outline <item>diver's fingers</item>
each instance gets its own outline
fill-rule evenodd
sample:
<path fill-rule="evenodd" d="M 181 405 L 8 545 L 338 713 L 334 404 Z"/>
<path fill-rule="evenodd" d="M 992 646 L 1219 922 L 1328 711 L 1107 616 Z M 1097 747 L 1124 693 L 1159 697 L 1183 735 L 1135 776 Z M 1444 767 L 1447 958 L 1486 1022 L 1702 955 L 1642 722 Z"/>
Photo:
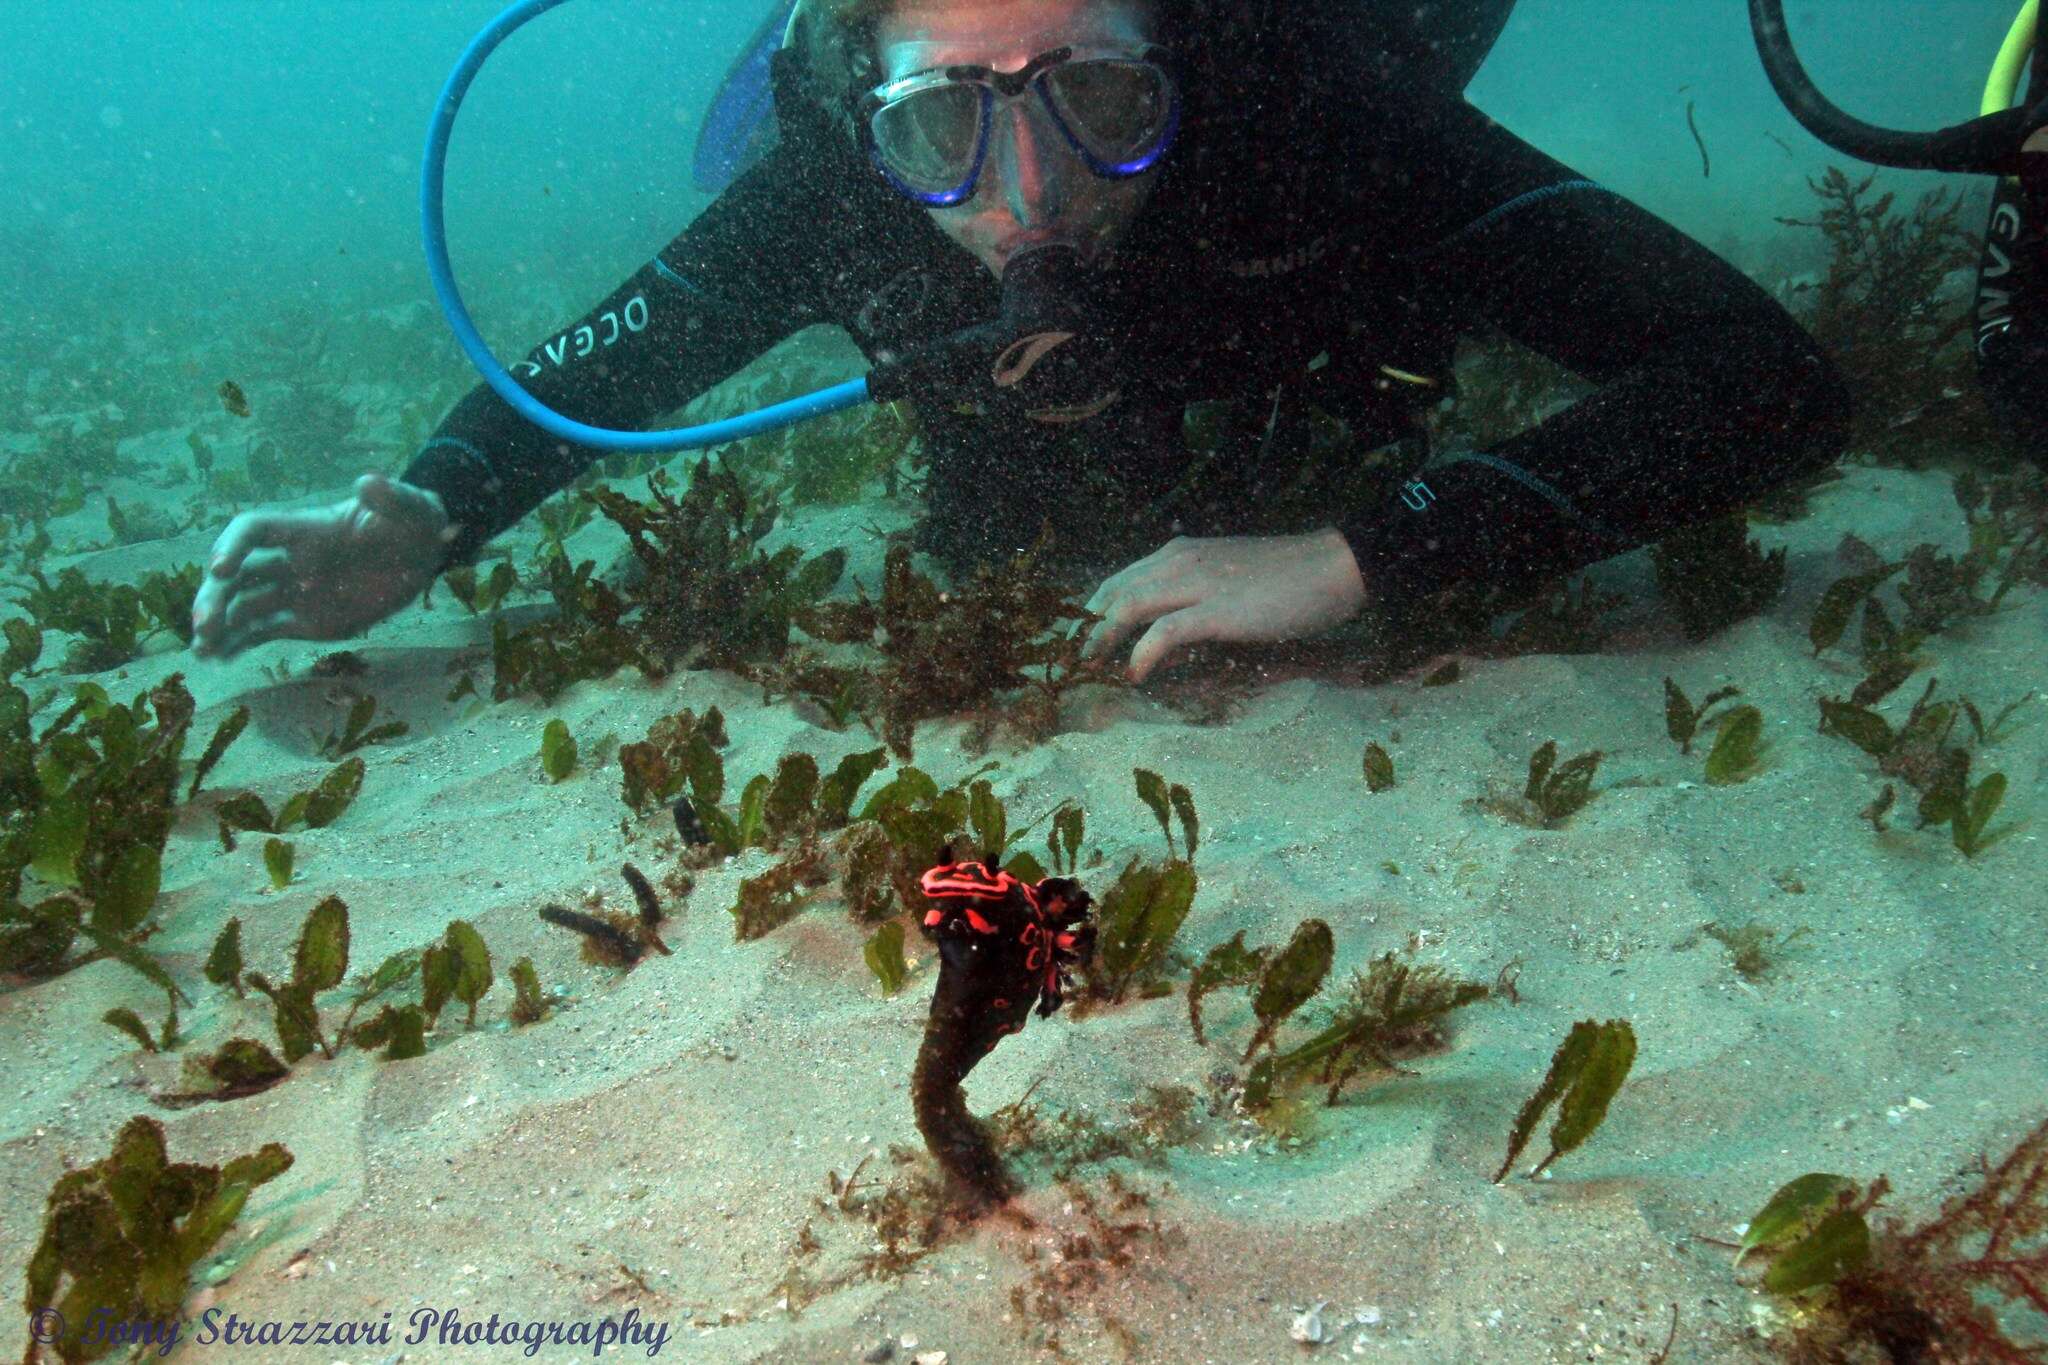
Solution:
<path fill-rule="evenodd" d="M 1092 659 L 1100 656 L 1128 634 L 1138 623 L 1119 610 L 1136 584 L 1140 573 L 1150 561 L 1140 561 L 1105 580 L 1084 604 L 1085 610 L 1100 618 L 1084 646 L 1082 658 Z"/>
<path fill-rule="evenodd" d="M 1141 565 L 1125 572 L 1132 576 L 1116 590 L 1099 592 L 1089 608 L 1103 617 L 1103 623 L 1084 648 L 1084 658 L 1094 658 L 1111 649 L 1138 629 L 1168 613 L 1192 606 L 1203 600 L 1206 595 L 1196 583 L 1173 580 L 1155 572 L 1138 573 L 1146 566 Z"/>
<path fill-rule="evenodd" d="M 229 658 L 252 645 L 277 635 L 294 617 L 287 584 L 253 585 L 239 581 L 237 587 L 221 606 L 210 613 L 202 625 L 195 628 L 192 651 L 201 658 Z"/>
<path fill-rule="evenodd" d="M 203 658 L 218 652 L 223 636 L 223 612 L 231 594 L 231 581 L 225 578 L 217 578 L 209 574 L 203 578 L 195 596 L 191 619 L 194 635 L 193 651 Z"/>
<path fill-rule="evenodd" d="M 286 608 L 290 601 L 287 588 L 282 584 L 273 583 L 256 588 L 239 591 L 226 609 L 224 623 L 226 631 L 232 635 L 246 631 L 252 623 Z"/>
<path fill-rule="evenodd" d="M 275 612 L 267 616 L 249 621 L 226 636 L 222 653 L 228 657 L 246 649 L 273 639 L 297 636 L 297 613 L 288 609 Z"/>
<path fill-rule="evenodd" d="M 278 547 L 265 547 L 253 551 L 244 558 L 241 570 L 236 579 L 238 589 L 286 580 L 290 576 L 295 560 L 290 549 Z"/>
<path fill-rule="evenodd" d="M 231 610 L 236 599 L 253 591 L 289 583 L 294 578 L 295 558 L 289 552 L 272 547 L 252 551 L 242 562 L 239 572 L 223 585 L 224 596 L 220 606 Z"/>
<path fill-rule="evenodd" d="M 192 623 L 193 635 L 191 647 L 192 653 L 199 658 L 212 658 L 221 656 L 225 633 L 219 623 L 220 618 L 217 611 L 202 614 L 201 608 L 195 603 Z"/>
<path fill-rule="evenodd" d="M 289 550 L 303 544 L 309 535 L 332 524 L 332 513 L 300 512 L 250 512 L 237 515 L 218 538 L 209 557 L 208 574 L 209 578 L 234 578 L 249 555 L 263 549 Z"/>
<path fill-rule="evenodd" d="M 1191 538 L 1178 535 L 1157 550 L 1106 579 L 1084 605 L 1088 611 L 1105 619 L 1083 655 L 1091 658 L 1129 633 L 1135 626 L 1157 615 L 1156 611 L 1135 621 L 1126 616 L 1131 604 L 1158 597 L 1164 584 L 1183 578 L 1193 559 L 1189 553 L 1195 544 Z"/>
<path fill-rule="evenodd" d="M 1113 595 L 1089 606 L 1089 610 L 1101 618 L 1083 645 L 1082 656 L 1083 660 L 1095 660 L 1105 655 L 1144 623 L 1127 597 Z"/>
<path fill-rule="evenodd" d="M 1130 590 L 1145 574 L 1153 566 L 1156 556 L 1149 556 L 1130 565 L 1103 581 L 1084 605 L 1087 610 L 1094 614 L 1106 616 L 1115 601 Z"/>
<path fill-rule="evenodd" d="M 203 623 L 195 626 L 193 652 L 201 658 L 229 658 L 251 645 L 269 637 L 271 633 L 257 629 L 280 615 L 288 617 L 292 614 L 283 609 L 288 599 L 285 585 L 277 583 L 255 586 L 238 579 L 235 589 L 223 605 L 211 611 Z"/>
<path fill-rule="evenodd" d="M 1225 634 L 1221 615 L 1201 607 L 1190 607 L 1170 612 L 1156 619 L 1134 647 L 1128 669 L 1128 678 L 1135 683 L 1140 683 L 1174 652 L 1194 643 L 1222 638 Z"/>
<path fill-rule="evenodd" d="M 266 546 L 248 549 L 236 562 L 234 571 L 226 574 L 211 572 L 203 578 L 195 596 L 192 615 L 195 653 L 206 657 L 220 652 L 229 624 L 228 615 L 238 597 L 252 590 L 285 582 L 290 574 L 292 558 L 288 551 Z"/>

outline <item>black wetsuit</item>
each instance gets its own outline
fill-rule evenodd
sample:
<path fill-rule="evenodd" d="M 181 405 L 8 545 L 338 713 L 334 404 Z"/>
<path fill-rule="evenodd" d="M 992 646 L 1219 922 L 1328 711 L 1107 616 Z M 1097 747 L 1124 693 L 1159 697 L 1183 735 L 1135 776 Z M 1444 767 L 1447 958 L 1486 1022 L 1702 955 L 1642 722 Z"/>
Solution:
<path fill-rule="evenodd" d="M 1345 34 L 1320 34 L 1300 62 L 1250 58 L 1221 30 L 1178 44 L 1187 103 L 1183 129 L 1147 204 L 1106 268 L 1100 305 L 1138 346 L 1118 404 L 1079 428 L 964 415 L 943 401 L 919 405 L 933 474 L 921 544 L 955 565 L 1014 553 L 1060 512 L 1080 459 L 1106 463 L 1137 500 L 1172 489 L 1190 460 L 1182 417 L 1191 399 L 1227 399 L 1283 414 L 1309 401 L 1346 422 L 1364 450 L 1412 435 L 1442 388 L 1459 336 L 1494 327 L 1598 385 L 1590 397 L 1493 449 L 1435 466 L 1379 506 L 1330 506 L 1327 521 L 1348 537 L 1375 600 L 1395 611 L 1460 580 L 1537 582 L 1736 508 L 1835 459 L 1846 437 L 1849 401 L 1839 378 L 1801 327 L 1757 285 L 1676 230 L 1533 148 L 1454 95 L 1366 98 L 1368 58 L 1342 51 Z M 513 368 L 540 400 L 587 423 L 640 428 L 682 405 L 799 329 L 822 322 L 845 328 L 871 360 L 994 316 L 1000 296 L 989 272 L 886 186 L 846 139 L 814 117 L 784 83 L 777 96 L 784 135 L 777 149 L 592 312 Z M 440 494 L 461 531 L 448 556 L 457 563 L 575 477 L 595 456 L 542 434 L 481 387 L 456 407 L 404 476 Z M 1187 534 L 1230 534 L 1227 515 L 1184 523 Z"/>
<path fill-rule="evenodd" d="M 2018 180 L 2000 180 L 1988 225 L 1976 293 L 1975 334 L 1980 380 L 1989 406 L 2019 449 L 2036 463 L 2048 469 L 2048 276 L 2048 250 L 2042 242 L 2048 226 L 2037 209 L 2032 213 Z M 2029 100 L 2048 99 L 2048 41 L 2035 47 Z"/>

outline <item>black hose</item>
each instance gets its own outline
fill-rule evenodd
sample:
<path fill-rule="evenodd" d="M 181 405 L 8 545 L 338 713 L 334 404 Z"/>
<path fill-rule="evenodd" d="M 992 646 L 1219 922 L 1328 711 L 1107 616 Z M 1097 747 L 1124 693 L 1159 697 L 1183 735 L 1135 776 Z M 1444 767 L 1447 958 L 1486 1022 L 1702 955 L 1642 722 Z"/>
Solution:
<path fill-rule="evenodd" d="M 2023 130 L 2036 124 L 2040 110 L 2014 109 L 1936 131 L 1915 133 L 1882 128 L 1851 117 L 1820 93 L 1797 56 L 1785 22 L 1783 0 L 1749 0 L 1750 16 L 1759 52 L 1772 85 L 1793 116 L 1818 139 L 1845 154 L 1867 162 L 1904 169 L 2007 175 L 2017 173 Z"/>

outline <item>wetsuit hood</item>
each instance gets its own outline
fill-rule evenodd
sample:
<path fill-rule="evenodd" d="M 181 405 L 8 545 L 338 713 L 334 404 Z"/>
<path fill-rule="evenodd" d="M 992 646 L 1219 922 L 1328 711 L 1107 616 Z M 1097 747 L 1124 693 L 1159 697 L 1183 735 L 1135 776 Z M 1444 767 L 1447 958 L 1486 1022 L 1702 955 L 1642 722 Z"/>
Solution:
<path fill-rule="evenodd" d="M 1283 109 L 1296 106 L 1304 92 L 1336 92 L 1390 102 L 1463 93 L 1496 44 L 1513 11 L 1515 0 L 1157 0 L 1160 42 L 1226 88 L 1214 94 L 1240 103 L 1250 115 L 1273 100 Z M 816 0 L 799 4 L 784 31 L 782 64 L 791 70 L 778 78 L 778 109 L 788 80 L 849 140 L 854 139 L 853 110 L 860 96 L 882 78 L 865 27 L 834 22 Z"/>

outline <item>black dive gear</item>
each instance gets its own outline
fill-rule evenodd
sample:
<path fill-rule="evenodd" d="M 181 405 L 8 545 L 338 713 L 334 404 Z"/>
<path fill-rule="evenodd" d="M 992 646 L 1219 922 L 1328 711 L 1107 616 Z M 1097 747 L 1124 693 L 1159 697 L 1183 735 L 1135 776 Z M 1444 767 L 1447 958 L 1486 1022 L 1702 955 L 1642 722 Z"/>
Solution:
<path fill-rule="evenodd" d="M 1858 159 L 1895 168 L 1999 175 L 1973 306 L 1979 380 L 1991 411 L 2022 453 L 2048 468 L 2048 43 L 2034 42 L 2027 102 L 1944 129 L 1921 133 L 1888 130 L 1853 118 L 1821 95 L 1797 56 L 1785 25 L 1783 0 L 1749 0 L 1757 46 L 1773 86 L 1797 120 L 1821 142 Z"/>
<path fill-rule="evenodd" d="M 2020 451 L 2037 464 L 2048 470 L 2048 128 L 2034 132 L 2022 154 L 2022 172 L 2017 181 L 2003 181 L 1994 203 L 1978 275 L 1974 315 L 1978 373 L 1988 407 Z M 2035 88 L 2048 85 L 2038 74 Z M 2037 73 L 2045 66 L 2037 57 Z"/>
<path fill-rule="evenodd" d="M 1756 42 L 1771 84 L 1794 117 L 1817 139 L 1856 159 L 1902 169 L 2009 175 L 2021 173 L 2021 147 L 2029 134 L 2048 124 L 2048 101 L 1988 115 L 1932 132 L 1910 132 L 1886 129 L 1856 119 L 1828 100 L 1818 89 L 1798 57 L 1785 23 L 1783 0 L 1750 0 L 1750 14 Z M 2033 98 L 2042 97 L 2038 73 Z M 2040 49 L 2036 48 L 2036 72 L 2041 69 Z"/>
<path fill-rule="evenodd" d="M 870 392 L 880 401 L 937 397 L 982 413 L 1012 412 L 1051 424 L 1084 420 L 1109 410 L 1121 395 L 1116 375 L 1141 369 L 1153 398 L 1180 387 L 1170 378 L 1193 379 L 1159 336 L 1142 348 L 1129 336 L 1113 343 L 1104 313 L 1091 302 L 1087 268 L 1073 248 L 1054 244 L 1013 259 L 1004 269 L 1002 312 L 992 321 L 943 337 L 877 369 L 870 377 Z M 1233 13 L 1245 89 L 1239 100 L 1245 118 L 1282 120 L 1278 107 L 1253 98 L 1263 82 L 1293 74 L 1314 87 L 1371 88 L 1375 104 L 1437 99 L 1467 87 L 1496 44 L 1513 11 L 1515 0 L 1372 0 L 1373 17 L 1361 18 L 1357 0 L 1252 0 Z M 1300 68 L 1304 52 L 1316 67 L 1325 61 L 1364 63 L 1339 83 Z M 1287 35 L 1294 61 L 1264 50 L 1274 35 Z M 1180 122 L 1177 95 L 1160 151 Z M 908 192 L 886 169 L 884 175 L 899 192 Z M 1180 36 L 1197 42 L 1193 27 Z"/>
<path fill-rule="evenodd" d="M 1088 269 L 1076 246 L 1054 242 L 1018 253 L 1005 264 L 1000 311 L 994 320 L 963 329 L 877 366 L 870 376 L 870 391 L 877 401 L 937 398 L 982 414 L 1009 413 L 1048 423 L 1082 421 L 1106 411 L 1121 396 L 1116 379 L 1120 361 L 1086 301 Z"/>
<path fill-rule="evenodd" d="M 792 62 L 778 60 L 777 145 L 645 266 L 527 355 L 520 381 L 562 412 L 620 428 L 652 423 L 807 327 L 841 328 L 898 393 L 911 394 L 929 472 L 916 544 L 957 573 L 1008 559 L 1051 523 L 1077 563 L 1139 555 L 1168 535 L 1229 536 L 1333 525 L 1355 555 L 1377 610 L 1395 621 L 1423 613 L 1435 593 L 1471 579 L 1520 589 L 1738 507 L 1837 458 L 1847 430 L 1848 395 L 1811 340 L 1766 292 L 1700 245 L 1532 147 L 1458 97 L 1456 70 L 1431 97 L 1388 104 L 1360 80 L 1380 68 L 1370 14 L 1468 16 L 1488 3 L 1431 6 L 1410 0 L 1200 0 L 1210 20 L 1168 31 L 1187 113 L 1179 143 L 1112 255 L 1085 264 L 1074 251 L 1024 254 L 1001 281 L 874 172 L 836 106 L 794 88 Z M 1376 453 L 1413 435 L 1422 412 L 1450 382 L 1458 339 L 1499 331 L 1593 384 L 1592 396 L 1460 459 L 1455 451 L 1394 493 L 1361 456 L 1358 487 L 1330 485 L 1325 503 L 1250 521 L 1265 508 L 1319 496 L 1298 482 L 1329 415 L 1345 427 L 1345 449 Z M 595 453 L 554 439 L 484 388 L 458 403 L 404 476 L 440 495 L 456 528 L 448 562 L 462 562 L 585 470 Z M 1041 396 L 1068 369 L 1113 378 L 1122 397 L 1082 426 L 1011 419 L 955 401 L 1043 412 L 1107 397 L 1089 383 Z M 1069 330 L 1082 317 L 1104 322 L 1038 354 L 1018 382 L 998 388 L 994 363 L 1016 339 Z M 1198 449 L 1189 401 L 1226 416 Z M 1010 325 L 973 348 L 957 337 L 1007 313 Z M 1198 0 L 1160 0 L 1169 20 Z"/>
<path fill-rule="evenodd" d="M 1117 376 L 1140 365 L 1155 398 L 1172 386 L 1162 377 L 1196 378 L 1156 335 L 1142 348 L 1129 336 L 1113 345 L 1104 312 L 1090 301 L 1089 269 L 1073 247 L 1055 243 L 1015 257 L 1003 269 L 1001 311 L 990 321 L 931 341 L 881 363 L 868 379 L 875 400 L 922 399 L 985 415 L 1010 413 L 1053 424 L 1082 421 L 1108 411 L 1122 395 Z M 1195 48 L 1215 42 L 1221 29 L 1236 47 L 1237 111 L 1252 121 L 1287 117 L 1261 94 L 1276 79 L 1323 88 L 1369 88 L 1376 103 L 1392 106 L 1463 92 L 1490 54 L 1513 12 L 1515 0 L 1368 0 L 1364 17 L 1358 0 L 1248 0 L 1219 14 L 1202 7 L 1167 6 L 1168 42 Z M 974 149 L 961 151 L 958 173 L 909 178 L 878 152 L 873 119 L 891 85 L 849 100 L 849 109 L 871 164 L 898 193 L 929 205 L 953 204 L 970 193 L 986 152 L 988 110 L 982 98 Z M 1143 56 L 1161 72 L 1160 119 L 1138 146 L 1111 153 L 1083 149 L 1097 175 L 1142 174 L 1157 168 L 1182 124 L 1181 98 L 1167 69 L 1169 49 L 1153 47 Z M 779 71 L 778 110 L 786 106 L 800 80 L 792 69 Z M 1342 81 L 1320 69 L 1326 63 L 1357 63 Z M 1022 87 L 1037 73 L 1035 64 L 1005 80 Z M 994 73 L 959 67 L 961 74 L 987 79 Z M 1270 49 L 1276 35 L 1286 40 L 1286 53 Z"/>
<path fill-rule="evenodd" d="M 1436 92 L 1461 93 L 1469 86 L 1497 43 L 1514 9 L 1515 0 L 1383 0 L 1363 6 L 1349 0 L 1338 5 L 1333 21 L 1374 34 L 1378 47 L 1376 66 L 1354 73 L 1354 79 L 1364 84 L 1393 84 Z M 1360 8 L 1376 11 L 1369 15 L 1359 15 Z"/>

